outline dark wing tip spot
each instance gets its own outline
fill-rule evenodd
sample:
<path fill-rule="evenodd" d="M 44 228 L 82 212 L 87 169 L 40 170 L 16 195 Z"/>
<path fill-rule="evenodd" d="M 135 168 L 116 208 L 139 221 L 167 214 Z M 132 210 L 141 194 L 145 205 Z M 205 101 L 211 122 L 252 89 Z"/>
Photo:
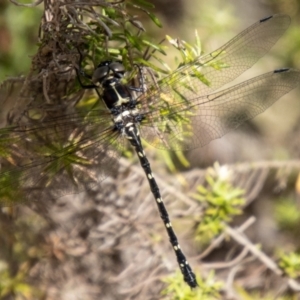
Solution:
<path fill-rule="evenodd" d="M 261 23 L 267 21 L 272 18 L 273 18 L 273 16 L 269 16 L 269 17 L 264 18 L 260 20 Z"/>
<path fill-rule="evenodd" d="M 280 68 L 282 69 L 278 69 L 274 70 L 274 73 L 279 73 L 286 72 L 290 70 L 289 68 Z"/>

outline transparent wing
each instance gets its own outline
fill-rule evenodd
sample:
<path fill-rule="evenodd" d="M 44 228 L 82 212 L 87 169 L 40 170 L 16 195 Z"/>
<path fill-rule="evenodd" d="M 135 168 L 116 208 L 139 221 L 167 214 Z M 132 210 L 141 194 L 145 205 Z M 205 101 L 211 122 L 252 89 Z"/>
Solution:
<path fill-rule="evenodd" d="M 223 46 L 207 55 L 201 56 L 180 68 L 170 75 L 163 79 L 158 83 L 159 89 L 155 86 L 137 100 L 145 106 L 154 107 L 161 101 L 160 93 L 167 94 L 177 93 L 188 100 L 196 96 L 205 95 L 221 87 L 236 78 L 256 63 L 258 59 L 265 55 L 284 33 L 290 24 L 290 16 L 279 14 L 260 20 L 239 34 Z"/>
<path fill-rule="evenodd" d="M 221 48 L 182 67 L 161 81 L 158 90 L 155 86 L 137 99 L 141 112 L 144 117 L 142 132 L 144 138 L 156 146 L 159 141 L 162 148 L 179 148 L 178 139 L 190 138 L 189 148 L 208 143 L 212 139 L 222 136 L 225 132 L 261 112 L 269 105 L 295 86 L 294 78 L 289 78 L 292 73 L 299 81 L 299 73 L 293 70 L 280 73 L 270 73 L 221 92 L 199 97 L 199 95 L 205 95 L 237 77 L 251 66 L 270 49 L 289 26 L 290 20 L 288 16 L 282 15 L 275 16 L 262 20 L 251 26 Z M 91 188 L 114 170 L 119 154 L 124 148 L 122 137 L 115 131 L 109 114 L 105 111 L 95 110 L 84 116 L 74 115 L 55 116 L 41 122 L 31 122 L 16 126 L 0 129 L 0 158 L 1 162 L 0 179 L 0 205 L 8 205 L 17 203 L 22 200 L 38 201 L 42 197 L 56 198 L 68 193 L 77 193 L 85 187 Z M 32 96 L 22 92 L 22 99 L 26 99 L 20 113 L 15 114 L 23 119 L 23 111 L 31 101 Z M 0 113 L 0 126 L 4 126 L 8 116 Z M 200 126 L 202 130 L 192 135 L 192 125 Z M 43 97 L 38 88 L 37 93 Z"/>
<path fill-rule="evenodd" d="M 237 127 L 245 121 L 251 119 L 265 110 L 281 97 L 296 87 L 300 85 L 300 71 L 291 69 L 281 69 L 259 76 L 227 89 L 223 90 L 204 96 L 185 99 L 178 97 L 175 102 L 170 104 L 170 101 L 161 101 L 154 112 L 145 112 L 142 124 L 141 134 L 146 141 L 156 147 L 164 149 L 172 149 L 177 150 L 182 149 L 182 141 L 186 140 L 184 148 L 189 149 L 207 144 L 212 140 L 221 137 L 227 132 Z"/>
<path fill-rule="evenodd" d="M 84 117 L 77 114 L 52 118 L 51 120 L 36 124 L 32 122 L 25 125 L 7 127 L 0 130 L 0 157 L 1 161 L 0 184 L 0 205 L 5 206 L 28 200 L 33 201 L 38 201 L 42 198 L 50 198 L 55 199 L 66 194 L 78 193 L 85 188 L 89 189 L 100 182 L 108 175 L 113 174 L 116 168 L 118 157 L 123 150 L 123 140 L 114 129 L 110 116 L 106 111 L 94 110 Z"/>

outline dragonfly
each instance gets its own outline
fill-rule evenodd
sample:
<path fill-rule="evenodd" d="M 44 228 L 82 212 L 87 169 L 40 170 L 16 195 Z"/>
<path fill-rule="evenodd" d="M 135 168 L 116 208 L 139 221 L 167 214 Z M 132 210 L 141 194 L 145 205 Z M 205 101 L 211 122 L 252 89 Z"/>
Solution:
<path fill-rule="evenodd" d="M 119 158 L 128 144 L 132 146 L 144 171 L 185 282 L 192 288 L 198 287 L 196 277 L 180 246 L 149 162 L 145 153 L 142 140 L 157 148 L 173 150 L 190 149 L 203 146 L 264 111 L 281 97 L 297 87 L 300 82 L 300 71 L 288 68 L 278 69 L 224 89 L 220 89 L 249 69 L 258 59 L 265 55 L 289 27 L 290 16 L 279 14 L 262 19 L 243 31 L 220 48 L 206 55 L 202 55 L 178 68 L 172 73 L 150 85 L 144 86 L 142 68 L 138 67 L 140 85 L 136 87 L 123 80 L 127 71 L 121 61 L 108 60 L 100 63 L 91 75 L 86 74 L 80 67 L 76 67 L 79 83 L 83 89 L 93 89 L 97 90 L 102 107 L 94 107 L 83 113 L 77 111 L 66 114 L 58 114 L 37 120 L 28 116 L 26 120 L 17 122 L 0 129 L 0 157 L 1 161 L 0 180 L 0 205 L 5 206 L 26 202 L 36 202 L 45 198 L 57 198 L 67 194 L 78 193 L 85 189 L 92 189 L 108 176 L 112 175 Z M 89 84 L 82 83 L 81 76 L 87 77 Z"/>

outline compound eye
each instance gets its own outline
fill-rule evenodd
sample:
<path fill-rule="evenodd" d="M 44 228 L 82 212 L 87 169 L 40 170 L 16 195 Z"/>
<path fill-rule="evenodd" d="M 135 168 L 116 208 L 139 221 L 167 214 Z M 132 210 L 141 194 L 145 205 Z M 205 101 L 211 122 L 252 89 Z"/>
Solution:
<path fill-rule="evenodd" d="M 104 65 L 102 66 L 98 66 L 95 70 L 92 77 L 92 81 L 95 83 L 100 83 L 108 76 L 110 68 L 108 65 Z"/>
<path fill-rule="evenodd" d="M 112 62 L 109 66 L 111 70 L 115 73 L 123 73 L 123 74 L 125 73 L 125 69 L 124 65 L 119 62 Z"/>

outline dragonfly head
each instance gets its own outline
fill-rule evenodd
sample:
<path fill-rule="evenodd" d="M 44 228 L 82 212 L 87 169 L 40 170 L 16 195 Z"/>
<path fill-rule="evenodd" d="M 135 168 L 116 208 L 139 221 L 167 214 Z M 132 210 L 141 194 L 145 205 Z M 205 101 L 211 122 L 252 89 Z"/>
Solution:
<path fill-rule="evenodd" d="M 92 77 L 92 81 L 96 84 L 105 85 L 105 83 L 111 84 L 113 82 L 117 82 L 124 76 L 125 72 L 125 68 L 121 61 L 104 61 L 99 64 L 95 70 Z"/>

